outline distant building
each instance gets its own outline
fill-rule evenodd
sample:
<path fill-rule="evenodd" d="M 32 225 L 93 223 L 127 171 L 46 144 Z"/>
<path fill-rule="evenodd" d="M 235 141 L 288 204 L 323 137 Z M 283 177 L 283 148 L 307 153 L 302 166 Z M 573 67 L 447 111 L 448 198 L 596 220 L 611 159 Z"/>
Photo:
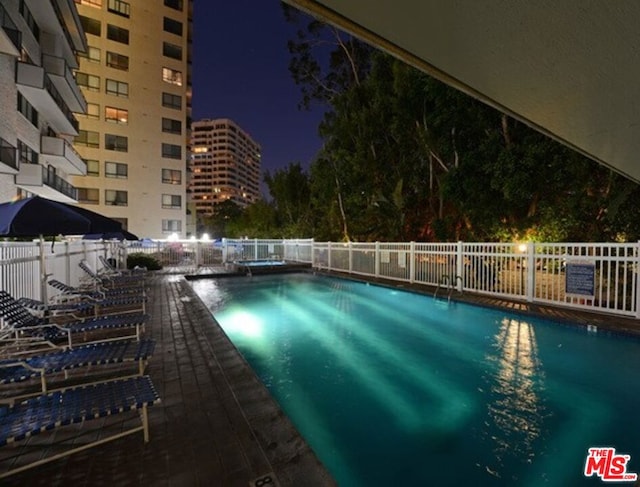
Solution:
<path fill-rule="evenodd" d="M 76 54 L 87 51 L 87 44 L 73 0 L 1 0 L 0 5 L 0 104 L 2 111 L 0 118 L 0 202 L 18 196 L 39 195 L 59 201 L 76 202 L 78 192 L 69 180 L 72 175 L 86 174 L 86 164 L 72 147 L 71 143 L 78 134 L 78 121 L 73 113 L 84 113 L 88 107 L 72 73 L 78 66 Z"/>
<path fill-rule="evenodd" d="M 164 238 L 175 232 L 184 238 L 186 231 L 186 172 L 191 105 L 191 78 L 192 0 L 125 1 L 121 0 L 75 0 L 88 43 L 88 50 L 80 59 L 79 68 L 75 76 L 87 101 L 86 115 L 81 118 L 75 147 L 87 163 L 86 176 L 73 178 L 73 182 L 78 188 L 78 201 L 85 207 L 121 221 L 127 229 L 141 237 Z M 48 3 L 53 0 L 39 0 L 30 3 Z"/>
<path fill-rule="evenodd" d="M 189 196 L 198 216 L 207 216 L 215 214 L 215 206 L 225 201 L 230 200 L 243 207 L 255 202 L 260 198 L 260 189 L 261 169 L 260 164 L 261 148 L 247 133 L 230 119 L 205 119 L 191 123 L 191 153 L 188 189 Z"/>

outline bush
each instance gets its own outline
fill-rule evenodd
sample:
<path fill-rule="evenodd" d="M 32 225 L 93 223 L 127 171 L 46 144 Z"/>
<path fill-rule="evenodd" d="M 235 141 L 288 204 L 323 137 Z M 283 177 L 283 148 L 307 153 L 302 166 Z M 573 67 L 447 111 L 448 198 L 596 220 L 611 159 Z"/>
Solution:
<path fill-rule="evenodd" d="M 138 252 L 127 255 L 127 268 L 130 269 L 137 267 L 145 268 L 150 271 L 155 270 L 159 270 L 163 268 L 159 261 L 155 258 L 147 254 Z"/>

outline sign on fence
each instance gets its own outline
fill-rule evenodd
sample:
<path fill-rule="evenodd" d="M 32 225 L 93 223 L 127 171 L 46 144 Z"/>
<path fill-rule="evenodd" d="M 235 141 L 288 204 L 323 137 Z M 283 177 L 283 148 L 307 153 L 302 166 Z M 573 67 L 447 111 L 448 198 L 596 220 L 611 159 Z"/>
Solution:
<path fill-rule="evenodd" d="M 593 261 L 581 260 L 575 260 L 573 261 L 568 261 L 566 265 L 566 269 L 565 292 L 567 296 L 574 297 L 587 297 L 594 298 L 595 280 L 595 264 Z"/>

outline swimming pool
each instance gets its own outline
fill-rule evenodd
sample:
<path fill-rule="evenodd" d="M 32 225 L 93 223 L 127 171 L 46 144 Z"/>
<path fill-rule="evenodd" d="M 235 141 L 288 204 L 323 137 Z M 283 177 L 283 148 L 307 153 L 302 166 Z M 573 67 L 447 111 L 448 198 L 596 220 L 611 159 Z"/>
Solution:
<path fill-rule="evenodd" d="M 291 274 L 191 282 L 194 288 L 211 310 L 219 323 L 341 486 L 383 486 L 396 485 L 551 486 L 596 485 L 600 480 L 583 476 L 585 461 L 589 447 L 615 447 L 617 452 L 630 455 L 627 472 L 640 472 L 640 462 L 637 372 L 640 368 L 640 343 L 636 340 L 590 334 L 582 329 L 479 307 L 443 301 L 394 289 L 307 274 Z"/>

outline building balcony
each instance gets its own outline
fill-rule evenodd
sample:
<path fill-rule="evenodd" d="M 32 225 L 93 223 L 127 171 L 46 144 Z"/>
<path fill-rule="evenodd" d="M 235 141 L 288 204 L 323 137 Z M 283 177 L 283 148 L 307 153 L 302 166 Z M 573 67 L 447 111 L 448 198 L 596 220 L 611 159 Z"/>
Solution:
<path fill-rule="evenodd" d="M 6 141 L 0 137 L 0 173 L 9 174 L 15 174 L 18 172 L 17 155 L 17 149 Z"/>
<path fill-rule="evenodd" d="M 18 62 L 16 72 L 16 82 L 19 91 L 53 128 L 57 132 L 72 135 L 78 135 L 78 122 L 73 115 L 45 71 L 44 67 L 22 62 Z"/>
<path fill-rule="evenodd" d="M 15 56 L 19 56 L 21 48 L 21 33 L 1 3 L 0 6 L 0 53 L 9 54 Z"/>
<path fill-rule="evenodd" d="M 56 174 L 48 170 L 44 167 L 38 164 L 21 164 L 18 172 L 15 177 L 16 186 L 37 195 L 50 199 L 66 202 L 73 203 L 77 202 L 77 189 L 68 182 Z"/>
<path fill-rule="evenodd" d="M 46 54 L 43 57 L 43 64 L 45 71 L 49 76 L 57 91 L 66 102 L 67 105 L 72 112 L 77 112 L 86 113 L 87 103 L 85 98 L 76 82 L 71 70 L 65 59 Z"/>
<path fill-rule="evenodd" d="M 55 167 L 70 175 L 86 175 L 86 164 L 72 146 L 72 144 L 63 138 L 47 136 L 42 136 L 41 141 L 40 158 Z"/>

